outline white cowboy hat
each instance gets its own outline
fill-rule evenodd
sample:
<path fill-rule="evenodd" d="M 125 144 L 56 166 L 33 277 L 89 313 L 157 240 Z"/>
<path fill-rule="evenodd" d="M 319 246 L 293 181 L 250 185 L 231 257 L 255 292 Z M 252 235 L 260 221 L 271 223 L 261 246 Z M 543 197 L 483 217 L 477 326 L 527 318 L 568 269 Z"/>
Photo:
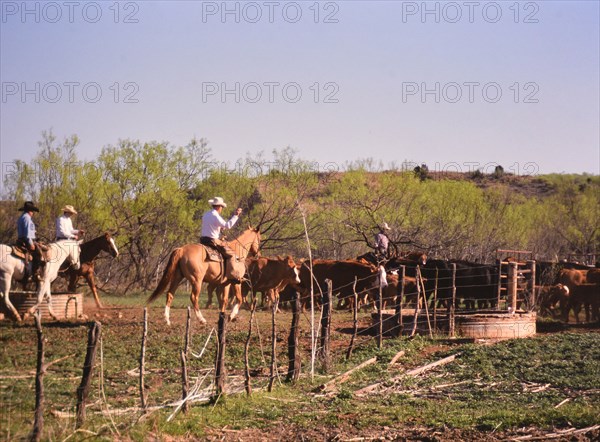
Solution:
<path fill-rule="evenodd" d="M 391 229 L 387 223 L 385 221 L 382 226 L 382 229 L 387 230 L 391 230 Z"/>
<path fill-rule="evenodd" d="M 73 214 L 77 214 L 77 212 L 72 205 L 65 205 L 62 209 L 63 213 L 65 212 Z"/>
<path fill-rule="evenodd" d="M 222 197 L 215 197 L 212 199 L 208 200 L 208 203 L 212 206 L 218 206 L 227 207 L 227 205 L 224 201 Z"/>

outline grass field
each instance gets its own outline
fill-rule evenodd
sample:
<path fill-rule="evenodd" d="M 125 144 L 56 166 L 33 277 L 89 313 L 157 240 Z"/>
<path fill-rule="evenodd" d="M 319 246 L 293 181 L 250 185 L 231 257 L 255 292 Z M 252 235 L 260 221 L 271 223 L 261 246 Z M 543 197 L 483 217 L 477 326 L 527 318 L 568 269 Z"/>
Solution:
<path fill-rule="evenodd" d="M 167 423 L 174 408 L 171 404 L 181 398 L 181 372 L 179 353 L 183 346 L 187 297 L 177 296 L 172 314 L 173 324 L 169 329 L 162 318 L 162 300 L 150 309 L 145 381 L 150 411 L 141 418 L 137 368 L 142 330 L 143 297 L 103 297 L 106 304 L 113 307 L 99 311 L 85 304 L 90 318 L 102 322 L 102 353 L 98 355 L 87 414 L 89 418 L 81 431 L 75 433 L 75 392 L 79 384 L 86 350 L 88 322 L 44 323 L 47 361 L 68 357 L 49 368 L 44 380 L 46 394 L 44 440 L 118 439 L 123 440 L 171 439 L 292 440 L 341 440 L 361 437 L 368 438 L 451 440 L 494 440 L 528 435 L 538 437 L 558 431 L 588 428 L 600 423 L 600 332 L 599 328 L 575 329 L 539 335 L 532 339 L 511 340 L 489 345 L 463 344 L 443 338 L 386 339 L 380 351 L 373 336 L 359 336 L 357 348 L 349 362 L 343 358 L 351 336 L 347 332 L 352 317 L 347 313 L 334 311 L 332 331 L 333 365 L 328 374 L 317 368 L 313 381 L 310 376 L 310 328 L 307 314 L 301 318 L 302 377 L 295 385 L 284 382 L 287 365 L 287 339 L 291 317 L 289 312 L 278 313 L 278 358 L 281 380 L 267 393 L 271 342 L 270 333 L 270 310 L 257 313 L 260 336 L 255 329 L 250 346 L 250 362 L 254 392 L 250 398 L 243 393 L 232 393 L 209 403 L 192 403 L 187 415 L 180 413 Z M 0 409 L 0 438 L 8 441 L 26 437 L 31 428 L 35 403 L 36 331 L 32 323 L 20 326 L 5 320 L 0 323 Z M 248 328 L 249 311 L 242 311 L 240 319 L 229 324 L 226 360 L 230 392 L 243 390 L 243 350 Z M 191 358 L 188 367 L 192 382 L 208 373 L 204 384 L 208 393 L 216 347 L 213 335 L 201 359 Z M 376 355 L 378 362 L 355 373 L 348 381 L 327 394 L 314 391 L 318 385 Z M 204 311 L 210 325 L 202 326 L 193 321 L 191 349 L 199 353 L 218 317 L 215 308 Z M 407 370 L 458 352 L 457 360 L 415 377 L 399 376 Z M 382 387 L 372 394 L 356 395 L 356 390 L 383 380 Z M 593 440 L 600 435 L 598 428 L 575 436 L 579 440 Z M 395 365 L 387 367 L 390 360 L 400 350 L 407 352 Z M 362 327 L 371 321 L 368 313 L 361 313 Z"/>

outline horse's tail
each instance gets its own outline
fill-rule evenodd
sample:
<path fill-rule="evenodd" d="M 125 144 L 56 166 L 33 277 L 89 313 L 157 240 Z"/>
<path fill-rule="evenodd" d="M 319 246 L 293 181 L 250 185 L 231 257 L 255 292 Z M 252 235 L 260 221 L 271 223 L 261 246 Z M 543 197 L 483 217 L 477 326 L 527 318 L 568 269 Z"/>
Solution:
<path fill-rule="evenodd" d="M 168 262 L 162 277 L 157 287 L 147 300 L 147 304 L 155 300 L 167 287 L 172 280 L 174 275 L 177 270 L 178 265 L 182 254 L 182 249 L 181 247 L 174 250 L 171 254 Z"/>

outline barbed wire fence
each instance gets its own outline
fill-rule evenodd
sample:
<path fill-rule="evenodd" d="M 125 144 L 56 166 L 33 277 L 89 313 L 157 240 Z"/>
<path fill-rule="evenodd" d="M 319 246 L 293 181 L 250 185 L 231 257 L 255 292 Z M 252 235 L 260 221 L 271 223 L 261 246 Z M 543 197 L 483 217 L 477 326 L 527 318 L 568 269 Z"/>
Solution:
<path fill-rule="evenodd" d="M 337 311 L 333 309 L 334 296 L 342 287 L 334 287 L 330 282 L 326 291 L 318 296 L 312 295 L 311 317 L 320 316 L 319 322 L 302 313 L 300 293 L 295 293 L 292 305 L 291 324 L 285 329 L 288 336 L 287 369 L 281 367 L 272 348 L 271 374 L 256 389 L 249 388 L 252 377 L 246 349 L 245 362 L 245 385 L 235 382 L 227 389 L 228 393 L 260 391 L 268 388 L 283 373 L 288 381 L 297 381 L 303 376 L 314 380 L 313 371 L 302 374 L 302 328 L 310 327 L 310 351 L 320 363 L 320 374 L 328 377 L 338 361 L 348 360 L 359 350 L 372 346 L 377 338 L 376 346 L 381 349 L 385 341 L 384 337 L 395 339 L 424 333 L 430 336 L 455 335 L 455 314 L 480 311 L 475 302 L 458 309 L 459 300 L 470 300 L 461 291 L 473 289 L 483 289 L 498 294 L 495 310 L 512 311 L 520 304 L 529 309 L 534 303 L 535 261 L 525 263 L 501 261 L 497 263 L 498 279 L 487 284 L 476 284 L 454 264 L 450 276 L 440 276 L 437 270 L 433 285 L 427 285 L 417 265 L 415 280 L 406 275 L 406 266 L 400 267 L 394 296 L 386 293 L 381 285 L 376 289 L 356 291 L 357 277 L 353 280 L 352 331 L 343 333 L 348 337 L 348 346 L 331 346 L 332 331 L 343 326 Z M 51 414 L 64 422 L 57 431 L 71 436 L 77 432 L 98 435 L 108 432 L 118 438 L 125 429 L 155 412 L 168 408 L 172 409 L 169 421 L 192 404 L 209 402 L 218 390 L 214 381 L 215 365 L 198 366 L 211 340 L 214 328 L 208 335 L 200 353 L 194 353 L 190 332 L 189 307 L 183 349 L 175 352 L 180 356 L 182 393 L 180 398 L 157 402 L 145 391 L 147 341 L 161 339 L 148 333 L 148 311 L 144 308 L 143 317 L 139 322 L 139 335 L 131 339 L 141 344 L 141 353 L 131 352 L 131 362 L 138 365 L 138 372 L 133 374 L 138 377 L 139 406 L 122 407 L 109 404 L 105 390 L 105 371 L 107 363 L 103 348 L 112 344 L 101 332 L 100 323 L 89 323 L 88 340 L 81 384 L 76 392 L 71 392 L 71 399 L 65 401 L 62 393 L 63 407 L 53 398 Z M 9 389 L 3 387 L 3 421 L 30 421 L 32 415 L 25 412 L 31 401 L 24 398 L 10 397 Z M 259 344 L 262 368 L 267 368 L 260 326 L 254 311 L 249 318 L 249 328 L 246 346 Z M 450 288 L 450 300 L 439 296 L 439 287 Z M 97 371 L 97 390 L 94 395 L 89 388 Z M 92 424 L 86 425 L 86 409 L 92 412 Z M 48 363 L 44 371 L 48 379 L 54 382 L 52 372 L 48 372 Z M 34 415 L 43 417 L 47 412 L 38 408 Z M 530 292 L 518 282 L 526 280 Z M 487 269 L 491 266 L 479 265 L 470 268 Z M 383 306 L 390 302 L 391 309 L 387 312 Z M 6 431 L 7 439 L 17 436 Z M 491 305 L 486 297 L 481 305 Z M 360 310 L 366 310 L 371 314 L 361 315 Z M 61 344 L 44 341 L 49 346 Z M 147 372 L 156 377 L 151 367 Z M 277 339 L 276 333 L 272 333 L 271 339 Z M 100 358 L 96 357 L 98 346 Z M 173 362 L 174 371 L 177 364 Z"/>

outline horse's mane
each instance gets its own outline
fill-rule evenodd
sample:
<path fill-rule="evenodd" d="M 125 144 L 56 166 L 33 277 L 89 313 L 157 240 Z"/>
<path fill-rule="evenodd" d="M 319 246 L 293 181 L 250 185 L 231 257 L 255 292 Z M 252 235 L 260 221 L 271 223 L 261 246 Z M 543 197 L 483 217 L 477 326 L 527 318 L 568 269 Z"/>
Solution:
<path fill-rule="evenodd" d="M 260 239 L 261 239 L 259 230 L 251 227 L 249 227 L 242 232 L 232 240 L 227 241 L 228 245 L 234 250 L 237 255 L 243 258 L 247 257 L 254 242 L 260 243 Z"/>

